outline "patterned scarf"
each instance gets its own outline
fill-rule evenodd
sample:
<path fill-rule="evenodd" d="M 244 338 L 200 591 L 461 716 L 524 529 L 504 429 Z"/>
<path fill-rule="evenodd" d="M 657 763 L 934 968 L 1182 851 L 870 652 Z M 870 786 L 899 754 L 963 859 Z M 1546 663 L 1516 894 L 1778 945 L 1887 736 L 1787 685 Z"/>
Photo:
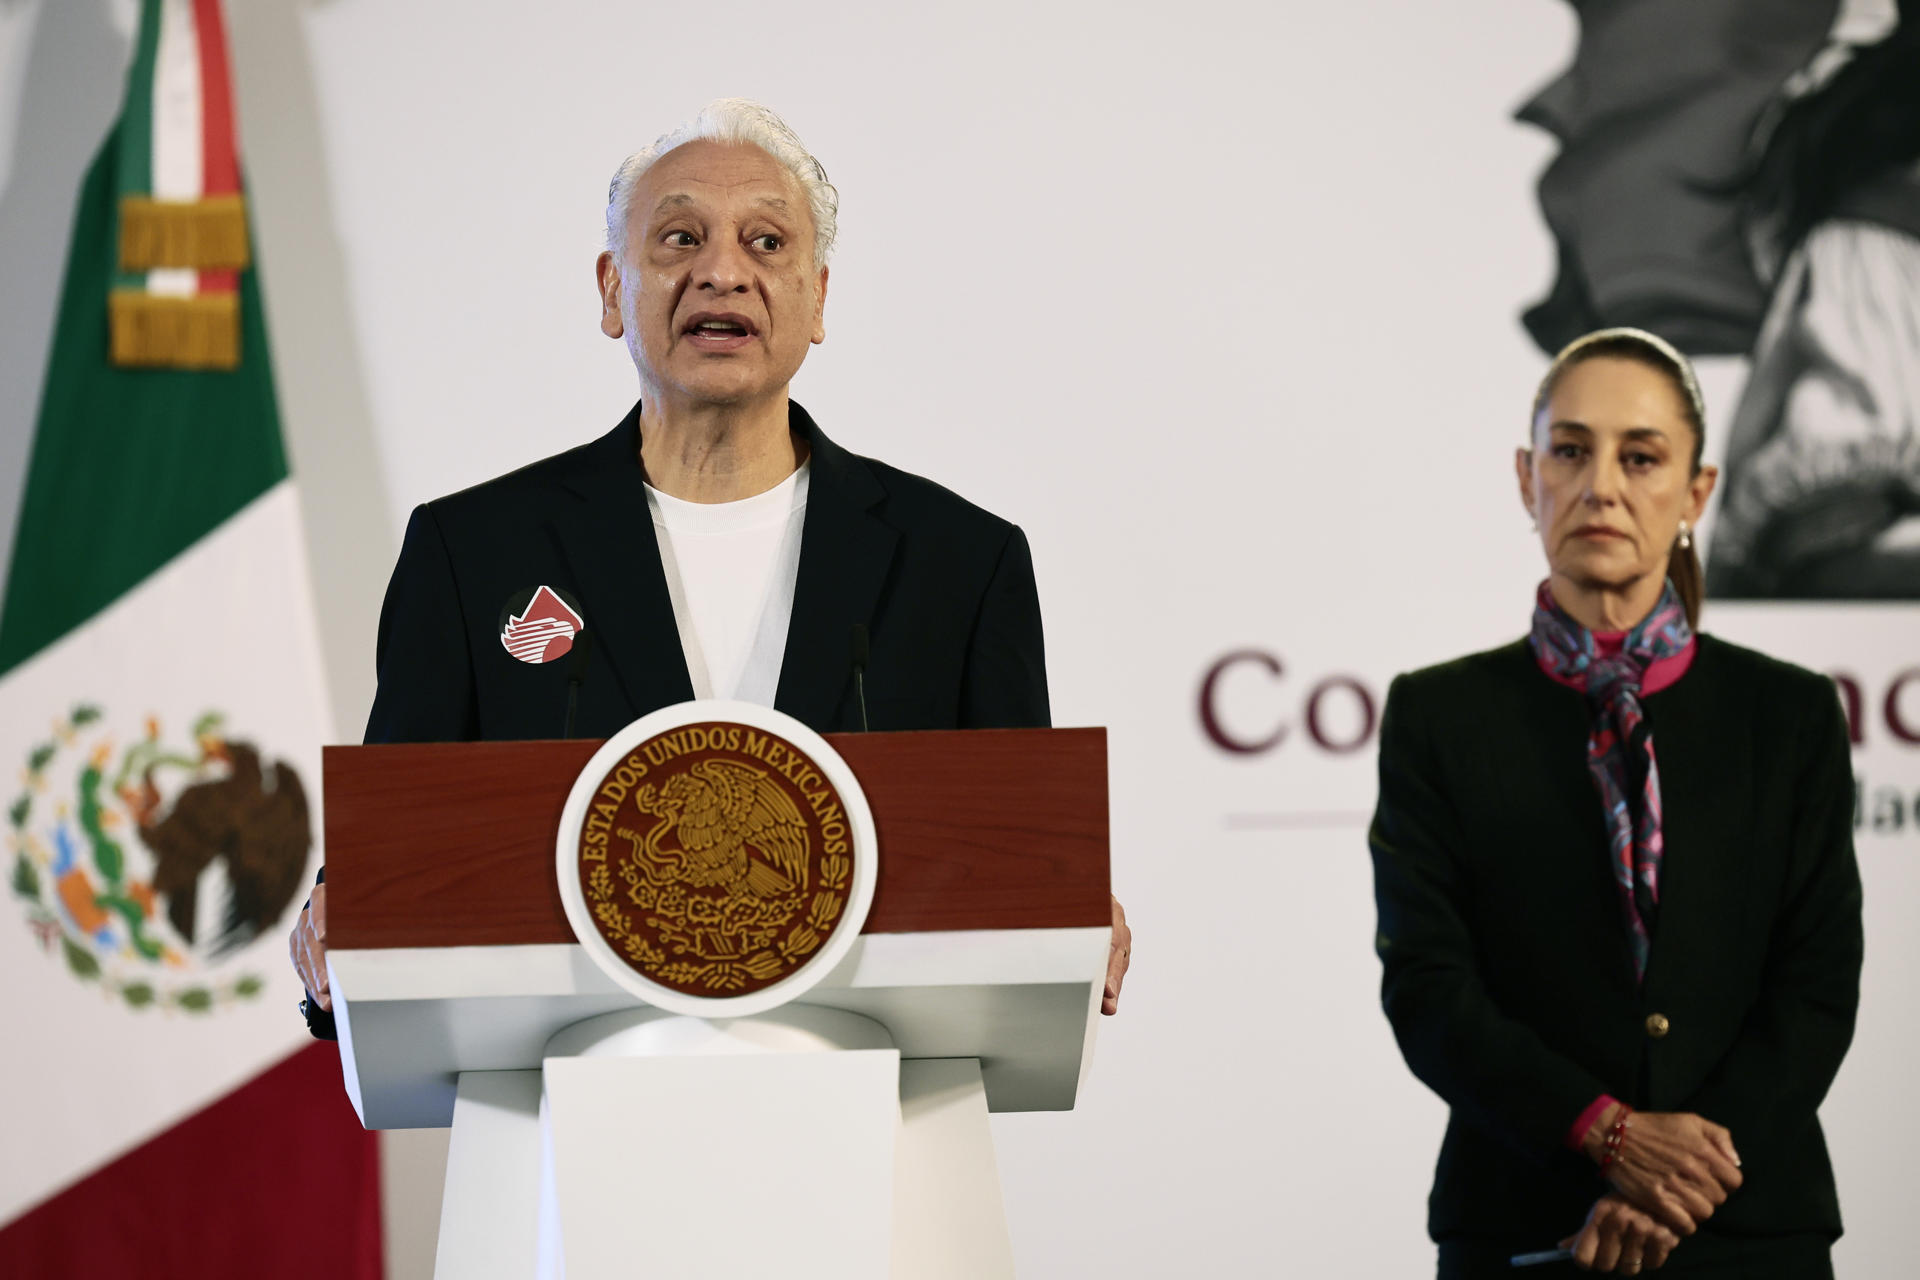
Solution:
<path fill-rule="evenodd" d="M 1639 695 L 1648 664 L 1683 653 L 1694 636 L 1672 583 L 1667 584 L 1655 609 L 1628 633 L 1619 654 L 1602 658 L 1591 633 L 1564 613 L 1541 583 L 1529 642 L 1539 663 L 1585 692 L 1593 719 L 1587 745 L 1587 765 L 1601 796 L 1609 841 L 1610 862 L 1628 929 L 1637 979 L 1643 979 L 1659 900 L 1659 882 L 1663 849 L 1661 796 L 1654 747 Z"/>

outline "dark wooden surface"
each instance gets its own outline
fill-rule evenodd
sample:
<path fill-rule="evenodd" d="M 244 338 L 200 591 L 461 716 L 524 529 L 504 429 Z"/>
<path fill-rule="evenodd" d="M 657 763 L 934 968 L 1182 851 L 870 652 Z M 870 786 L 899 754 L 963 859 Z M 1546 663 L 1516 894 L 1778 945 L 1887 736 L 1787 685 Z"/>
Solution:
<path fill-rule="evenodd" d="M 567 792 L 599 741 L 549 741 L 326 747 L 323 761 L 329 947 L 352 948 L 572 943 L 556 885 L 554 837 Z M 857 776 L 872 808 L 882 853 L 881 879 L 863 933 L 1088 926 L 1109 924 L 1106 741 L 1104 728 L 828 735 Z"/>

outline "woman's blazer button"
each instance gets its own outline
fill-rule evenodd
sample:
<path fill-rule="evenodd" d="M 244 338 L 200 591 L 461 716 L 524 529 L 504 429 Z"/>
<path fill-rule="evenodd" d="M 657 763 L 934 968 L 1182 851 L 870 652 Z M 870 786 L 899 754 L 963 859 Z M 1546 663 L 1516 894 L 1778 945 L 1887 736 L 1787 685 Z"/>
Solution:
<path fill-rule="evenodd" d="M 1647 1016 L 1645 1023 L 1646 1031 L 1649 1037 L 1656 1039 L 1664 1038 L 1668 1033 L 1671 1025 L 1669 1019 L 1663 1014 L 1656 1012 Z"/>

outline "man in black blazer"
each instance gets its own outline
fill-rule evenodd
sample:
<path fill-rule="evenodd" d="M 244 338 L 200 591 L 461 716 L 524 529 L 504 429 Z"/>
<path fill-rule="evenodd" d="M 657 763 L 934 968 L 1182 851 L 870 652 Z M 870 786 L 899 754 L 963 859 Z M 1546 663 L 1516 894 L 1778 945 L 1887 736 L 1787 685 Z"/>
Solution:
<path fill-rule="evenodd" d="M 571 680 L 578 680 L 575 736 L 604 738 L 643 714 L 694 697 L 647 501 L 640 452 L 640 405 L 595 441 L 414 510 L 383 609 L 378 638 L 379 687 L 367 727 L 368 742 L 534 739 L 563 737 Z M 820 732 L 861 730 L 853 679 L 855 626 L 869 636 L 864 675 L 867 727 L 874 730 L 1034 727 L 1050 724 L 1040 610 L 1028 544 L 1021 530 L 933 483 L 840 448 L 795 404 L 790 407 L 791 430 L 810 452 L 810 482 L 791 617 L 774 706 Z M 502 614 L 544 584 L 577 606 L 592 647 L 543 664 L 516 660 L 501 642 Z"/>
<path fill-rule="evenodd" d="M 746 652 L 754 688 L 773 689 L 772 705 L 818 731 L 1031 727 L 1050 723 L 1041 622 L 1029 548 L 1021 530 L 933 483 L 837 447 L 787 393 L 810 345 L 820 342 L 838 194 L 786 124 L 760 105 L 725 99 L 621 165 L 609 193 L 607 249 L 597 261 L 604 334 L 625 341 L 640 377 L 641 401 L 602 438 L 414 510 L 383 608 L 378 637 L 379 686 L 365 736 L 368 742 L 605 737 L 645 713 L 693 698 L 713 651 Z M 763 560 L 774 584 L 753 635 L 731 634 L 688 604 L 741 586 L 724 569 L 695 584 L 655 509 L 665 502 L 690 510 L 760 501 L 791 486 L 798 542 Z M 302 1008 L 316 1037 L 334 1037 L 325 966 L 325 884 L 318 884 L 289 943 L 309 995 Z M 1114 1013 L 1130 953 L 1130 933 L 1117 900 L 1104 1012 Z M 864 667 L 864 709 L 854 694 L 854 663 Z"/>

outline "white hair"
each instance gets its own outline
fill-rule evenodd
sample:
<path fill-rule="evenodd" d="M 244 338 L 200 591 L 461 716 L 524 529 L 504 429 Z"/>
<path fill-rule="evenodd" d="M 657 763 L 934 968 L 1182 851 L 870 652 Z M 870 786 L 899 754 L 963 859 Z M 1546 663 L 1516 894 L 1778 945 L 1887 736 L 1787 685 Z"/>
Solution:
<path fill-rule="evenodd" d="M 770 108 L 746 98 L 727 98 L 710 102 L 693 119 L 657 139 L 651 146 L 627 157 L 617 169 L 610 184 L 606 212 L 606 248 L 618 258 L 624 248 L 627 217 L 634 190 L 643 174 L 660 158 L 684 144 L 698 140 L 751 144 L 760 148 L 789 171 L 807 194 L 815 227 L 814 257 L 818 265 L 826 265 L 836 235 L 838 196 L 821 163 L 808 152 L 796 132 Z"/>

